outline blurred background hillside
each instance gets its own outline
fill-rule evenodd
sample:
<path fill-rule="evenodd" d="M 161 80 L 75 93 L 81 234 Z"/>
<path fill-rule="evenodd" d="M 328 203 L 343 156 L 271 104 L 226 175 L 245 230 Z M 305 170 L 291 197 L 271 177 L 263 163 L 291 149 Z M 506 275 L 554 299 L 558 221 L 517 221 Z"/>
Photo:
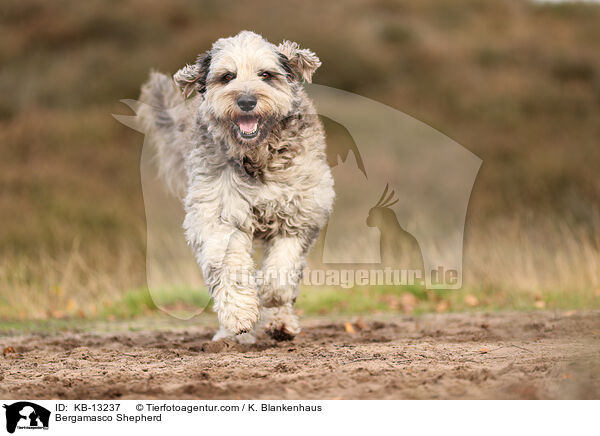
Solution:
<path fill-rule="evenodd" d="M 3 0 L 0 13 L 0 319 L 119 315 L 124 307 L 153 309 L 145 291 L 145 220 L 139 170 L 142 136 L 113 120 L 111 113 L 130 114 L 118 100 L 138 97 L 139 87 L 152 68 L 172 73 L 218 39 L 249 28 L 275 43 L 288 38 L 314 50 L 323 62 L 313 81 L 360 94 L 412 115 L 457 141 L 484 160 L 473 192 L 467 220 L 465 255 L 465 291 L 451 293 L 380 290 L 323 291 L 321 300 L 310 292 L 298 302 L 304 311 L 339 310 L 365 310 L 461 310 L 467 308 L 600 308 L 600 75 L 600 7 L 593 4 L 554 4 L 474 0 L 440 1 L 351 0 L 343 3 L 306 0 L 295 4 L 260 0 L 248 2 L 195 1 Z M 329 141 L 346 140 L 339 131 L 332 131 Z"/>

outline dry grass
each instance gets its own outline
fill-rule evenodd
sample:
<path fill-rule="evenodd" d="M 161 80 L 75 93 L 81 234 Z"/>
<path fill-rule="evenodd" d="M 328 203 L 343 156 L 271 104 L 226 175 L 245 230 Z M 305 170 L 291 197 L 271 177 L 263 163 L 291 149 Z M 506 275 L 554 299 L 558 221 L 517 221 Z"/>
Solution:
<path fill-rule="evenodd" d="M 58 257 L 41 254 L 34 256 L 5 257 L 0 267 L 0 281 L 2 288 L 8 290 L 0 294 L 0 319 L 35 319 L 102 316 L 105 311 L 122 298 L 126 291 L 134 288 L 145 281 L 144 273 L 140 265 L 143 260 L 133 255 L 134 251 L 125 246 L 115 252 L 103 246 L 97 246 L 87 253 L 83 253 L 78 240 L 70 252 L 66 253 L 64 257 Z"/>
<path fill-rule="evenodd" d="M 437 298 L 456 299 L 451 308 L 460 309 L 463 292 L 475 293 L 482 306 L 489 299 L 491 307 L 525 307 L 537 301 L 582 307 L 598 305 L 600 246 L 597 206 L 600 202 L 600 123 L 600 61 L 598 54 L 600 8 L 591 4 L 537 5 L 523 1 L 509 2 L 463 0 L 456 2 L 431 1 L 351 0 L 346 7 L 310 0 L 298 5 L 259 0 L 250 8 L 241 3 L 141 0 L 119 2 L 59 0 L 55 2 L 8 0 L 2 5 L 0 49 L 0 169 L 0 318 L 55 317 L 61 315 L 95 315 L 120 302 L 127 293 L 145 286 L 145 224 L 139 174 L 141 137 L 115 122 L 109 114 L 123 110 L 117 102 L 122 98 L 134 98 L 150 67 L 171 72 L 209 46 L 214 39 L 249 27 L 275 41 L 290 37 L 315 50 L 324 62 L 315 82 L 362 94 L 404 111 L 442 131 L 481 157 L 484 162 L 472 195 L 467 225 L 464 260 L 466 291 L 432 298 L 437 306 Z M 330 142 L 349 140 L 343 133 L 331 130 Z"/>
<path fill-rule="evenodd" d="M 600 225 L 597 216 L 590 227 L 572 224 L 567 222 L 549 218 L 527 219 L 510 219 L 499 222 L 483 231 L 483 224 L 476 230 L 468 232 L 465 256 L 466 284 L 473 287 L 498 288 L 516 291 L 533 293 L 545 291 L 559 291 L 567 293 L 582 293 L 590 295 L 600 289 Z"/>

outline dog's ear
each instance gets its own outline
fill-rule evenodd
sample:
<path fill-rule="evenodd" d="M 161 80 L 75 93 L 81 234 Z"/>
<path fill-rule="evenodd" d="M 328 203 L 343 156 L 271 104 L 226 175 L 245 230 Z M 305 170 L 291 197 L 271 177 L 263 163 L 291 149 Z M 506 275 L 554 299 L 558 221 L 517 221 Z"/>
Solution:
<path fill-rule="evenodd" d="M 206 52 L 199 55 L 195 64 L 191 65 L 187 65 L 180 69 L 173 77 L 177 86 L 180 87 L 185 98 L 189 97 L 195 90 L 202 94 L 206 89 L 206 81 L 211 60 L 211 56 L 210 52 Z"/>
<path fill-rule="evenodd" d="M 296 42 L 285 40 L 279 45 L 278 50 L 287 60 L 292 70 L 299 79 L 302 79 L 310 83 L 312 80 L 312 76 L 315 71 L 321 64 L 321 62 L 314 52 L 307 49 L 301 49 Z"/>

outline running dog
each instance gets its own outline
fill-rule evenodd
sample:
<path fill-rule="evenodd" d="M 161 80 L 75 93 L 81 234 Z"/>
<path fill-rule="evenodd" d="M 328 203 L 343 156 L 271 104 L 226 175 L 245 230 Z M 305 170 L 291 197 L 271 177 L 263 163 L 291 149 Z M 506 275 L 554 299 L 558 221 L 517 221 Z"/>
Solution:
<path fill-rule="evenodd" d="M 185 211 L 184 229 L 186 238 L 195 255 L 213 299 L 221 327 L 213 340 L 231 337 L 244 342 L 253 342 L 256 333 L 262 330 L 276 340 L 290 340 L 300 332 L 299 320 L 293 309 L 307 255 L 331 213 L 334 199 L 333 179 L 326 161 L 324 130 L 313 105 L 302 87 L 302 81 L 310 81 L 321 62 L 312 51 L 299 48 L 297 43 L 286 41 L 276 46 L 254 32 L 243 31 L 236 36 L 217 40 L 209 50 L 199 55 L 196 62 L 180 69 L 172 78 L 154 71 L 142 89 L 140 116 L 156 149 L 159 172 L 174 194 L 181 198 Z M 264 256 L 261 268 L 257 270 L 252 257 L 253 241 L 264 240 Z"/>

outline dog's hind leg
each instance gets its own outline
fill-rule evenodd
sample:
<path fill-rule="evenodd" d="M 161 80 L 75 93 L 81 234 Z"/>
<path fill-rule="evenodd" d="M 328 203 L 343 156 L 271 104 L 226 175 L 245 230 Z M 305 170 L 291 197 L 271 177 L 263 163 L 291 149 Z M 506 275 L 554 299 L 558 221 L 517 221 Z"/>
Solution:
<path fill-rule="evenodd" d="M 294 311 L 293 306 L 298 295 L 301 276 L 306 260 L 306 255 L 311 241 L 307 242 L 306 238 L 281 236 L 276 236 L 267 242 L 262 269 L 262 284 L 259 288 L 259 296 L 262 307 L 261 312 L 261 326 L 268 335 L 277 340 L 292 340 L 300 331 L 300 326 L 298 318 Z"/>

